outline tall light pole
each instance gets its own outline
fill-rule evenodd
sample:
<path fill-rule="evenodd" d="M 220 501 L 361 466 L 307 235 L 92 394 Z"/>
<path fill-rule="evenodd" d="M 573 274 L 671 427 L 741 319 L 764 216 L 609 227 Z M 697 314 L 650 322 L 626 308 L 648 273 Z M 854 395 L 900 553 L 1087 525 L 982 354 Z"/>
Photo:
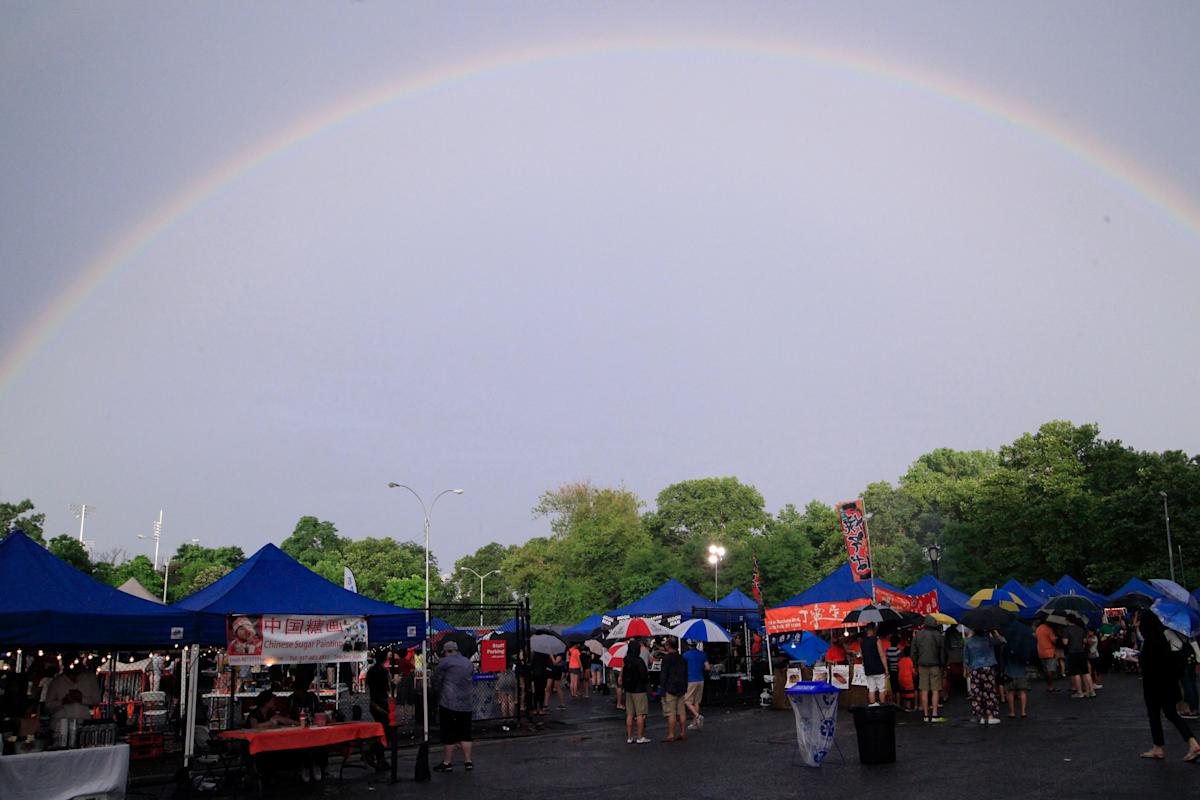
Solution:
<path fill-rule="evenodd" d="M 423 742 L 427 749 L 429 738 L 428 689 L 430 680 L 427 644 L 429 638 L 431 622 L 429 591 L 430 549 L 430 515 L 438 499 L 449 492 L 460 496 L 465 491 L 460 488 L 443 490 L 437 494 L 427 509 L 419 494 L 409 486 L 389 481 L 388 488 L 403 488 L 412 494 L 418 501 L 422 508 L 424 521 L 425 569 L 425 603 L 424 607 L 425 627 L 422 643 L 423 678 L 422 687 L 423 729 Z"/>
<path fill-rule="evenodd" d="M 711 544 L 708 549 L 708 562 L 714 566 L 714 603 L 719 601 L 719 566 L 726 553 L 726 549 L 722 546 Z"/>
<path fill-rule="evenodd" d="M 468 567 L 462 567 L 463 570 L 469 572 L 479 579 L 480 583 L 480 592 L 479 596 L 480 612 L 480 620 L 479 624 L 482 629 L 484 623 L 483 601 L 484 585 L 484 579 L 495 574 L 500 574 L 501 570 L 495 569 L 485 574 L 481 575 L 474 570 Z"/>
<path fill-rule="evenodd" d="M 152 531 L 151 538 L 153 538 L 155 543 L 154 562 L 154 568 L 156 572 L 159 566 L 159 547 L 162 533 L 163 523 L 163 512 L 160 508 L 159 519 L 152 524 Z M 145 540 L 147 537 L 142 534 L 138 534 L 136 538 Z"/>
<path fill-rule="evenodd" d="M 1164 516 L 1166 531 L 1169 563 L 1170 577 L 1173 582 L 1175 581 L 1174 558 L 1174 549 L 1172 545 L 1169 513 L 1168 509 L 1167 494 L 1164 490 L 1159 492 L 1163 500 Z"/>

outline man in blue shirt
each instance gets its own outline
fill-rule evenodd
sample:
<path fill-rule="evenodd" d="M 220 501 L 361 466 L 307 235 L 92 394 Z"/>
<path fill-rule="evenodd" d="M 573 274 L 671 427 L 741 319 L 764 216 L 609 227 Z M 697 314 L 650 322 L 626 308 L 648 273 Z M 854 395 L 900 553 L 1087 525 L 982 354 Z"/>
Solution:
<path fill-rule="evenodd" d="M 685 709 L 692 714 L 693 721 L 686 727 L 690 730 L 699 730 L 703 724 L 703 717 L 700 712 L 700 705 L 703 693 L 705 676 L 709 669 L 709 665 L 704 654 L 701 650 L 699 642 L 693 642 L 691 647 L 683 655 L 688 667 L 687 688 L 684 698 Z"/>

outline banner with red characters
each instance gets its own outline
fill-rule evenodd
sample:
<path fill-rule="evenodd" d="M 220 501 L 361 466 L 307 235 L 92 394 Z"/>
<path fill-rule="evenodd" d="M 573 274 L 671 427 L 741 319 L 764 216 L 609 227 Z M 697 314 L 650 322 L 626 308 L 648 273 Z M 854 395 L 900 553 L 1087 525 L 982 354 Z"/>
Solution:
<path fill-rule="evenodd" d="M 862 498 L 840 504 L 837 509 L 839 518 L 843 531 L 852 574 L 856 582 L 871 580 L 873 576 L 868 533 Z"/>

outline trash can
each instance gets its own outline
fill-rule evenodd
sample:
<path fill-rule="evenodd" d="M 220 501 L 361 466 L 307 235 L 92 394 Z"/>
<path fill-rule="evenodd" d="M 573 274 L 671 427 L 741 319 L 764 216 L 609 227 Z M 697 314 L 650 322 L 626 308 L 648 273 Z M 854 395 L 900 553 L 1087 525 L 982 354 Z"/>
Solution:
<path fill-rule="evenodd" d="M 877 764 L 894 763 L 896 759 L 895 740 L 896 706 L 890 704 L 874 706 L 857 705 L 851 708 L 857 736 L 860 764 Z"/>

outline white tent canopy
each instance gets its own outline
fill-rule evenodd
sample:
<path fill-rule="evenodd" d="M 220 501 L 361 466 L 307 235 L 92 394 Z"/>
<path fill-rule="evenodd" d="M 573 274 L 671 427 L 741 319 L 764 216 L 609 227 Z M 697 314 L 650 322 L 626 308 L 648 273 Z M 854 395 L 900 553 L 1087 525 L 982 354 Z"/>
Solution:
<path fill-rule="evenodd" d="M 135 578 L 130 577 L 125 583 L 118 587 L 119 590 L 133 596 L 156 603 L 162 604 L 162 600 L 156 596 L 147 589 Z"/>

